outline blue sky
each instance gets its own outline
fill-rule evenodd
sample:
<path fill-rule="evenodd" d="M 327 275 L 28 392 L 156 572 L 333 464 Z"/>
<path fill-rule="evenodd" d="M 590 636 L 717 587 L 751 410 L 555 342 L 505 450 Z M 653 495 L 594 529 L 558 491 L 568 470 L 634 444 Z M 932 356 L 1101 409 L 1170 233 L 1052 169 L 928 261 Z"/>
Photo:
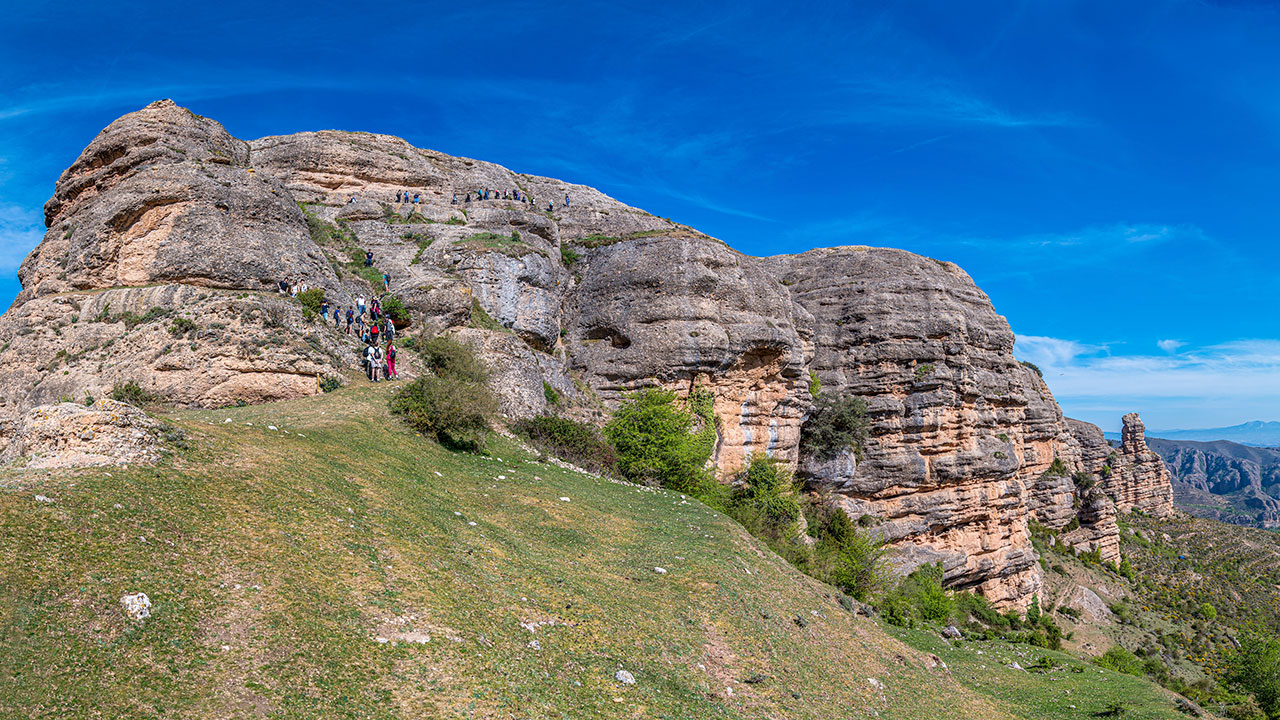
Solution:
<path fill-rule="evenodd" d="M 18 292 L 14 269 L 43 233 L 41 208 L 62 168 L 113 118 L 164 96 L 216 119 L 241 138 L 333 127 L 391 133 L 424 147 L 596 186 L 621 200 L 707 231 L 747 253 L 765 255 L 849 243 L 900 247 L 958 263 L 974 277 L 1019 334 L 1018 355 L 1038 363 L 1067 413 L 1115 429 L 1122 411 L 1141 410 L 1150 428 L 1201 427 L 1280 417 L 1280 324 L 1275 311 L 1280 263 L 1280 13 L 1262 2 L 938 2 L 783 5 L 745 0 L 731 3 L 388 3 L 375 11 L 356 3 L 238 4 L 109 3 L 100 7 L 8 2 L 0 42 L 0 307 Z"/>

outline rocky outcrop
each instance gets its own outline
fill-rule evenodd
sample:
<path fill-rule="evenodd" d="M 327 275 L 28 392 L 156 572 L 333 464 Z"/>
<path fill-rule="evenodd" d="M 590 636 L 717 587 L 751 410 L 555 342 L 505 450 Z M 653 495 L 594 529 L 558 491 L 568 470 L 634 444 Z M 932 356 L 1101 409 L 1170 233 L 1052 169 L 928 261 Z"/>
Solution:
<path fill-rule="evenodd" d="M 587 252 L 574 266 L 580 276 L 566 303 L 567 329 L 566 342 L 569 362 L 607 402 L 618 402 L 627 391 L 658 384 L 685 393 L 702 386 L 715 394 L 715 412 L 720 421 L 715 461 L 723 476 L 740 469 L 751 454 L 765 454 L 793 464 L 797 459 L 800 429 L 810 402 L 806 364 L 810 351 L 805 338 L 811 320 L 806 312 L 792 304 L 786 288 L 767 272 L 764 264 L 709 238 L 659 236 L 616 242 Z"/>
<path fill-rule="evenodd" d="M 23 412 L 63 397 L 103 396 L 129 382 L 171 404 L 204 406 L 272 400 L 319 392 L 321 378 L 336 379 L 356 367 L 357 343 L 271 291 L 279 279 L 306 281 L 341 307 L 382 292 L 382 274 L 413 317 L 401 332 L 450 332 L 481 352 L 511 420 L 553 411 L 599 422 L 631 391 L 650 386 L 711 393 L 717 421 L 716 471 L 727 480 L 759 453 L 798 467 L 813 490 L 828 491 L 849 514 L 875 516 L 907 569 L 921 562 L 943 562 L 948 584 L 978 590 L 999 605 L 1024 606 L 1042 585 L 1026 524 L 1033 519 L 1058 530 L 1079 519 L 1079 543 L 1109 549 L 1115 514 L 1104 498 L 1082 493 L 1072 476 L 1103 471 L 1038 374 L 1015 361 L 1011 328 L 958 266 L 897 250 L 845 247 L 770 258 L 746 257 L 716 239 L 616 201 L 591 188 L 512 172 L 497 165 L 423 150 L 393 136 L 327 131 L 239 141 L 216 123 L 162 100 L 112 123 L 64 174 L 45 210 L 50 232 L 22 266 L 23 291 L 0 325 L 0 441 L 12 437 Z M 871 435 L 861 462 L 849 454 L 821 463 L 801 456 L 801 427 L 812 406 L 811 376 L 834 392 L 864 397 L 870 407 Z M 1159 507 L 1158 483 L 1144 447 L 1112 466 L 1127 506 Z M 396 202 L 402 190 L 418 201 Z"/>
<path fill-rule="evenodd" d="M 1118 512 L 1137 510 L 1159 517 L 1165 517 L 1173 514 L 1172 490 L 1169 474 L 1161 458 L 1147 447 L 1145 440 L 1145 428 L 1137 413 L 1128 413 L 1123 418 L 1122 443 L 1117 454 L 1112 458 L 1111 473 L 1105 480 L 1105 491 L 1115 499 Z"/>
<path fill-rule="evenodd" d="M 16 432 L 0 455 L 0 462 L 20 461 L 24 467 L 42 469 L 154 463 L 160 456 L 159 424 L 140 410 L 128 404 L 102 398 L 89 406 L 73 403 L 40 406 L 33 409 L 23 417 Z"/>
<path fill-rule="evenodd" d="M 44 206 L 48 234 L 22 264 L 18 274 L 24 286 L 18 302 L 52 293 L 175 282 L 209 287 L 268 289 L 281 279 L 307 278 L 312 285 L 337 286 L 336 278 L 310 238 L 303 215 L 282 184 L 253 170 L 248 144 L 232 137 L 218 123 L 162 100 L 120 118 L 100 133 L 59 179 L 52 199 Z"/>
<path fill-rule="evenodd" d="M 1080 552 L 1098 551 L 1103 562 L 1117 562 L 1121 559 L 1115 502 L 1097 485 L 1081 493 L 1080 504 L 1077 515 L 1078 527 L 1063 533 L 1060 539 Z"/>
<path fill-rule="evenodd" d="M 1043 582 L 1027 532 L 1028 509 L 1023 454 L 1030 454 L 1033 468 L 1052 461 L 1048 441 L 1060 433 L 1039 430 L 1043 418 L 1035 418 L 1028 433 L 1029 384 L 1021 366 L 1012 356 L 1013 334 L 987 298 L 957 266 L 895 250 L 853 247 L 811 251 L 802 255 L 770 259 L 779 277 L 814 320 L 812 366 L 827 389 L 866 398 L 872 425 L 863 461 L 848 475 L 808 477 L 811 485 L 835 491 L 838 502 L 854 516 L 869 514 L 881 519 L 883 536 L 900 546 L 910 545 L 917 561 L 942 561 L 949 584 L 976 589 L 996 602 L 1016 604 L 1030 599 Z"/>

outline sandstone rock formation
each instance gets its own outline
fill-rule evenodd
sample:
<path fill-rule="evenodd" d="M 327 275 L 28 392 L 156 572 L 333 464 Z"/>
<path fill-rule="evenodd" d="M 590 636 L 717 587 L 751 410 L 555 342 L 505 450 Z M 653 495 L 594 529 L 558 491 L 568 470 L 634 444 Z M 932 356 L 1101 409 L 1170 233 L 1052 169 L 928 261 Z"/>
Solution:
<path fill-rule="evenodd" d="M 1028 389 L 1023 369 L 1012 356 L 1013 334 L 986 297 L 957 266 L 895 250 L 856 247 L 821 250 L 770 260 L 800 306 L 813 316 L 814 369 L 826 388 L 866 398 L 873 423 L 865 458 L 851 476 L 813 477 L 811 483 L 834 490 L 840 503 L 853 515 L 871 514 L 881 519 L 886 539 L 911 546 L 918 561 L 942 561 L 949 584 L 977 589 L 996 602 L 1023 602 L 1040 589 L 1042 577 L 1028 538 L 1024 454 L 1034 468 L 1053 460 L 1045 437 L 1059 433 L 1028 432 Z"/>
<path fill-rule="evenodd" d="M 1118 512 L 1139 510 L 1158 517 L 1164 517 L 1173 514 L 1172 491 L 1168 471 L 1160 457 L 1148 448 L 1145 442 L 1145 428 L 1137 413 L 1130 413 L 1123 416 L 1122 445 L 1112 463 L 1112 472 L 1106 479 L 1106 491 L 1115 499 Z"/>
<path fill-rule="evenodd" d="M 125 403 L 102 398 L 86 408 L 84 404 L 65 403 L 35 407 L 23 418 L 16 432 L 0 455 L 0 461 L 10 462 L 20 459 L 25 467 L 41 469 L 152 463 L 160 457 L 159 424 L 140 410 Z"/>
<path fill-rule="evenodd" d="M 950 585 L 978 590 L 1000 605 L 1023 606 L 1042 585 L 1027 529 L 1032 519 L 1059 530 L 1078 518 L 1080 546 L 1111 547 L 1115 513 L 1102 494 L 1085 495 L 1072 480 L 1075 472 L 1101 473 L 1094 446 L 1085 447 L 1039 376 L 1012 357 L 1013 333 L 986 296 L 958 266 L 897 250 L 847 247 L 769 258 L 751 258 L 706 235 L 625 205 L 591 188 L 414 147 L 398 137 L 327 130 L 241 142 L 211 121 L 162 100 L 111 123 L 63 176 L 45 210 L 49 232 L 21 268 L 23 291 L 0 325 L 0 442 L 13 437 L 23 412 L 61 397 L 103 396 L 128 381 L 172 404 L 207 406 L 305 396 L 356 366 L 356 342 L 309 318 L 296 301 L 272 293 L 278 280 L 307 281 L 341 307 L 382 292 L 381 274 L 413 316 L 404 333 L 450 332 L 481 351 L 511 419 L 553 411 L 599 422 L 630 391 L 649 386 L 713 393 L 719 434 L 714 460 L 720 478 L 730 478 L 758 453 L 798 466 L 813 489 L 829 491 L 850 514 L 875 516 L 907 567 L 942 560 Z M 812 405 L 811 372 L 830 390 L 865 397 L 873 428 L 861 463 L 849 455 L 819 464 L 801 456 L 800 429 Z M 1125 505 L 1159 508 L 1159 481 L 1146 450 L 1135 446 L 1114 469 Z M 364 252 L 374 253 L 374 268 L 363 268 Z M 395 202 L 403 190 L 419 202 Z"/>

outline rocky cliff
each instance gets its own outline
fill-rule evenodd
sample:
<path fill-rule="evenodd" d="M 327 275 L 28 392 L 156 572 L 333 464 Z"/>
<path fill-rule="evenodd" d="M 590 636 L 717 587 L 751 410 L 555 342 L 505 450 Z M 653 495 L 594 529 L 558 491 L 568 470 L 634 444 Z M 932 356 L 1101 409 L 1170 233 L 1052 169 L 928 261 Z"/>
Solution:
<path fill-rule="evenodd" d="M 61 177 L 45 210 L 49 233 L 20 269 L 23 291 L 0 325 L 0 441 L 16 437 L 18 419 L 35 405 L 104 394 L 127 383 L 177 405 L 214 406 L 317 394 L 322 380 L 341 381 L 355 364 L 355 342 L 308 317 L 297 302 L 272 292 L 278 280 L 307 282 L 342 307 L 376 292 L 382 272 L 411 313 L 412 331 L 451 332 L 477 348 L 493 370 L 504 413 L 513 418 L 557 412 L 600 421 L 628 391 L 648 386 L 712 392 L 719 433 L 714 459 L 719 476 L 728 481 L 754 454 L 767 454 L 800 469 L 809 487 L 856 515 L 873 515 L 905 568 L 940 560 L 953 586 L 976 589 L 1002 605 L 1023 606 L 1042 584 L 1027 522 L 1070 529 L 1066 539 L 1083 549 L 1115 549 L 1115 506 L 1162 512 L 1162 477 L 1137 433 L 1106 471 L 1090 434 L 1065 418 L 1040 375 L 1015 361 L 1011 328 L 960 267 L 898 250 L 851 246 L 769 258 L 747 257 L 714 238 L 620 203 L 590 188 L 414 147 L 397 137 L 329 130 L 241 142 L 216 123 L 163 100 L 111 123 Z M 873 429 L 862 461 L 806 462 L 800 440 L 815 376 L 827 389 L 867 399 Z M 1103 494 L 1081 478 L 1110 472 Z M 402 190 L 419 201 L 396 202 Z M 374 252 L 373 269 L 359 261 Z"/>
<path fill-rule="evenodd" d="M 1149 449 L 1145 441 L 1145 427 L 1136 412 L 1123 415 L 1122 444 L 1118 451 L 1111 459 L 1111 472 L 1106 479 L 1106 491 L 1115 499 L 1118 511 L 1123 512 L 1138 510 L 1159 517 L 1165 517 L 1173 513 L 1172 490 L 1169 473 L 1159 455 Z"/>

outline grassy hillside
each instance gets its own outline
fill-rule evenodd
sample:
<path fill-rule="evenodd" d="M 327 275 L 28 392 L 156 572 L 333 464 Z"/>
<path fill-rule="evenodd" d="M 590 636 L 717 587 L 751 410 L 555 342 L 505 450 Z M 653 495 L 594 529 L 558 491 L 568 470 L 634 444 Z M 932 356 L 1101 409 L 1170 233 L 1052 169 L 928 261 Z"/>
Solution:
<path fill-rule="evenodd" d="M 605 717 L 704 718 L 1032 718 L 1081 717 L 1122 699 L 1132 708 L 1126 717 L 1179 718 L 1169 694 L 1144 680 L 1086 667 L 1064 655 L 999 643 L 947 643 L 932 633 L 891 629 L 845 611 L 836 592 L 794 570 L 727 518 L 675 493 L 637 488 L 541 464 L 512 444 L 498 441 L 492 457 L 452 454 L 402 428 L 385 410 L 390 387 L 362 383 L 327 395 L 272 405 L 169 415 L 187 438 L 160 467 L 69 472 L 3 471 L 0 489 L 0 717 L 551 718 Z M 120 612 L 122 594 L 145 591 L 154 603 L 152 619 L 135 627 Z M 1044 674 L 1010 668 L 1009 661 L 1029 666 L 1049 656 Z M 633 686 L 614 680 L 619 669 L 634 675 Z"/>

